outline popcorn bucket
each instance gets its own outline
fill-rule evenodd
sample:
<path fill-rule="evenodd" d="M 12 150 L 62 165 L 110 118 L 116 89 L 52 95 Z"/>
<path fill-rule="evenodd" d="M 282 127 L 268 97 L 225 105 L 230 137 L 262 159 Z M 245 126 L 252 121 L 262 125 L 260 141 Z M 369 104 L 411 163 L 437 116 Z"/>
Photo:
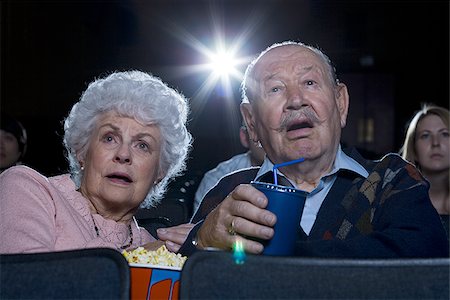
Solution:
<path fill-rule="evenodd" d="M 157 300 L 155 299 L 175 300 L 179 299 L 179 290 L 181 270 L 182 266 L 187 258 L 169 251 L 165 246 L 162 246 L 155 251 L 148 251 L 141 246 L 129 252 L 124 250 L 123 253 L 129 263 L 131 280 L 131 300 L 144 299 Z"/>
<path fill-rule="evenodd" d="M 152 300 L 156 299 L 179 300 L 179 291 L 181 268 L 146 264 L 130 263 L 131 287 L 131 300 L 148 299 Z"/>

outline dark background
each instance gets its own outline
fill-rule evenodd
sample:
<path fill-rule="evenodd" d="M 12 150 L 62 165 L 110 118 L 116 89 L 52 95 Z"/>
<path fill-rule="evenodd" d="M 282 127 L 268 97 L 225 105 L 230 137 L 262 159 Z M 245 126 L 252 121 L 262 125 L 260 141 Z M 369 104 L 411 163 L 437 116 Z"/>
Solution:
<path fill-rule="evenodd" d="M 205 57 L 186 40 L 195 40 L 212 49 L 218 31 L 228 44 L 241 37 L 240 56 L 251 57 L 272 43 L 287 40 L 298 40 L 321 48 L 333 61 L 341 78 L 349 87 L 351 104 L 349 122 L 344 132 L 344 143 L 356 145 L 369 156 L 378 157 L 387 152 L 397 152 L 401 145 L 406 123 L 423 102 L 431 102 L 449 108 L 449 1 L 341 1 L 337 0 L 273 1 L 168 1 L 135 1 L 33 1 L 1 1 L 1 81 L 1 109 L 19 118 L 28 130 L 29 146 L 25 162 L 48 176 L 63 172 L 67 169 L 62 146 L 62 121 L 90 81 L 111 71 L 135 69 L 151 72 L 182 92 L 190 99 L 191 111 L 189 128 L 195 138 L 194 147 L 188 162 L 188 173 L 172 186 L 176 190 L 187 181 L 195 185 L 206 170 L 244 150 L 238 141 L 239 113 L 239 80 L 232 80 L 232 94 L 227 94 L 219 84 L 206 95 L 200 97 L 198 93 L 207 77 L 208 72 L 186 73 L 186 66 L 202 63 Z M 372 137 L 365 139 L 361 121 L 373 120 Z M 246 64 L 238 67 L 243 73 Z"/>

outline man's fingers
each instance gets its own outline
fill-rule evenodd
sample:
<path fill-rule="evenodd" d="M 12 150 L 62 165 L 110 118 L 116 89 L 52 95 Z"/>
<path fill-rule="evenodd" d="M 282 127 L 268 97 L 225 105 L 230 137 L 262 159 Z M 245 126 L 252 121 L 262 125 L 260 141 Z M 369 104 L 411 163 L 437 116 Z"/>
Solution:
<path fill-rule="evenodd" d="M 244 236 L 256 237 L 260 239 L 267 240 L 273 237 L 274 230 L 271 226 L 267 226 L 256 223 L 244 218 L 238 217 L 235 216 L 232 221 L 231 227 L 232 231 Z"/>
<path fill-rule="evenodd" d="M 189 224 L 183 224 L 176 226 L 164 228 L 159 228 L 157 231 L 158 238 L 164 241 L 170 241 L 180 245 L 183 244 L 187 237 L 190 231 L 194 226 L 194 224 L 193 224 L 187 223 Z"/>

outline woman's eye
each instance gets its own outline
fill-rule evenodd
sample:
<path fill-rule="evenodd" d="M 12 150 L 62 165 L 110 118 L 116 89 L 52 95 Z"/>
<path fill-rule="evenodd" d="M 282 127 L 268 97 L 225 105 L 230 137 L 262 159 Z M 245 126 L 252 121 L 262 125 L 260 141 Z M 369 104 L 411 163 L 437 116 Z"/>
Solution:
<path fill-rule="evenodd" d="M 424 133 L 420 135 L 419 138 L 422 139 L 426 139 L 430 136 L 429 135 L 428 133 Z"/>
<path fill-rule="evenodd" d="M 270 89 L 270 92 L 274 93 L 279 91 L 280 89 L 278 87 L 274 87 Z"/>
<path fill-rule="evenodd" d="M 138 148 L 142 150 L 148 151 L 149 150 L 149 146 L 148 144 L 144 142 L 140 142 L 139 144 L 138 142 Z"/>
<path fill-rule="evenodd" d="M 307 86 L 311 86 L 315 84 L 316 82 L 312 80 L 307 80 L 306 83 Z"/>
<path fill-rule="evenodd" d="M 114 137 L 112 135 L 108 134 L 109 135 L 105 135 L 103 138 L 103 141 L 108 142 L 108 143 L 114 141 Z"/>

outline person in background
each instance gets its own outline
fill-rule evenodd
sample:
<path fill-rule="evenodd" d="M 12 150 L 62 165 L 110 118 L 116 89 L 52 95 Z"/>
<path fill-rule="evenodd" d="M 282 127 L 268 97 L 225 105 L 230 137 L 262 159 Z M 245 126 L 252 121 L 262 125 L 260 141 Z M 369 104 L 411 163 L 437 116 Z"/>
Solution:
<path fill-rule="evenodd" d="M 90 83 L 78 102 L 74 104 L 64 123 L 64 142 L 71 173 L 48 178 L 28 167 L 22 166 L 11 167 L 0 175 L 1 208 L 0 213 L 0 253 L 15 253 L 42 252 L 101 247 L 109 247 L 120 251 L 146 245 L 149 249 L 153 243 L 159 247 L 160 243 L 143 228 L 139 227 L 133 216 L 138 207 L 155 206 L 161 199 L 165 192 L 169 181 L 185 169 L 185 161 L 193 139 L 186 127 L 189 106 L 185 97 L 152 75 L 138 71 L 113 73 Z"/>
<path fill-rule="evenodd" d="M 449 246 L 445 231 L 428 195 L 428 184 L 417 169 L 395 153 L 385 155 L 382 159 L 374 161 L 366 160 L 354 149 L 340 149 L 341 130 L 345 127 L 349 104 L 349 97 L 346 85 L 340 82 L 328 57 L 319 49 L 297 42 L 288 41 L 272 45 L 261 53 L 247 68 L 243 79 L 241 110 L 251 139 L 261 143 L 266 153 L 262 166 L 238 171 L 226 176 L 206 195 L 192 220 L 193 226 L 178 252 L 188 256 L 198 249 L 213 248 L 231 250 L 238 240 L 247 253 L 260 254 L 264 248 L 260 240 L 271 240 L 277 220 L 275 215 L 266 209 L 268 201 L 264 194 L 249 184 L 252 180 L 273 182 L 272 169 L 274 165 L 302 158 L 303 162 L 279 168 L 281 176 L 294 187 L 307 192 L 306 202 L 298 229 L 295 256 L 358 258 L 439 257 L 449 256 Z"/>
<path fill-rule="evenodd" d="M 206 172 L 199 185 L 195 195 L 193 211 L 196 211 L 206 193 L 225 175 L 234 171 L 254 166 L 258 166 L 262 164 L 265 155 L 264 151 L 260 145 L 250 140 L 248 134 L 245 124 L 240 127 L 239 132 L 240 142 L 244 148 L 248 149 L 248 151 L 234 156 L 228 160 L 220 163 L 213 169 Z"/>
<path fill-rule="evenodd" d="M 432 203 L 439 214 L 449 237 L 450 194 L 450 182 L 449 178 L 450 170 L 450 150 L 449 127 L 449 110 L 445 108 L 431 104 L 424 104 L 421 110 L 417 111 L 410 121 L 406 133 L 404 143 L 400 151 L 403 158 L 411 162 L 419 169 L 430 184 L 429 195 Z"/>
<path fill-rule="evenodd" d="M 12 166 L 22 164 L 22 160 L 26 152 L 27 146 L 27 134 L 26 130 L 20 122 L 14 118 L 9 115 L 2 113 L 0 119 L 0 173 Z"/>

